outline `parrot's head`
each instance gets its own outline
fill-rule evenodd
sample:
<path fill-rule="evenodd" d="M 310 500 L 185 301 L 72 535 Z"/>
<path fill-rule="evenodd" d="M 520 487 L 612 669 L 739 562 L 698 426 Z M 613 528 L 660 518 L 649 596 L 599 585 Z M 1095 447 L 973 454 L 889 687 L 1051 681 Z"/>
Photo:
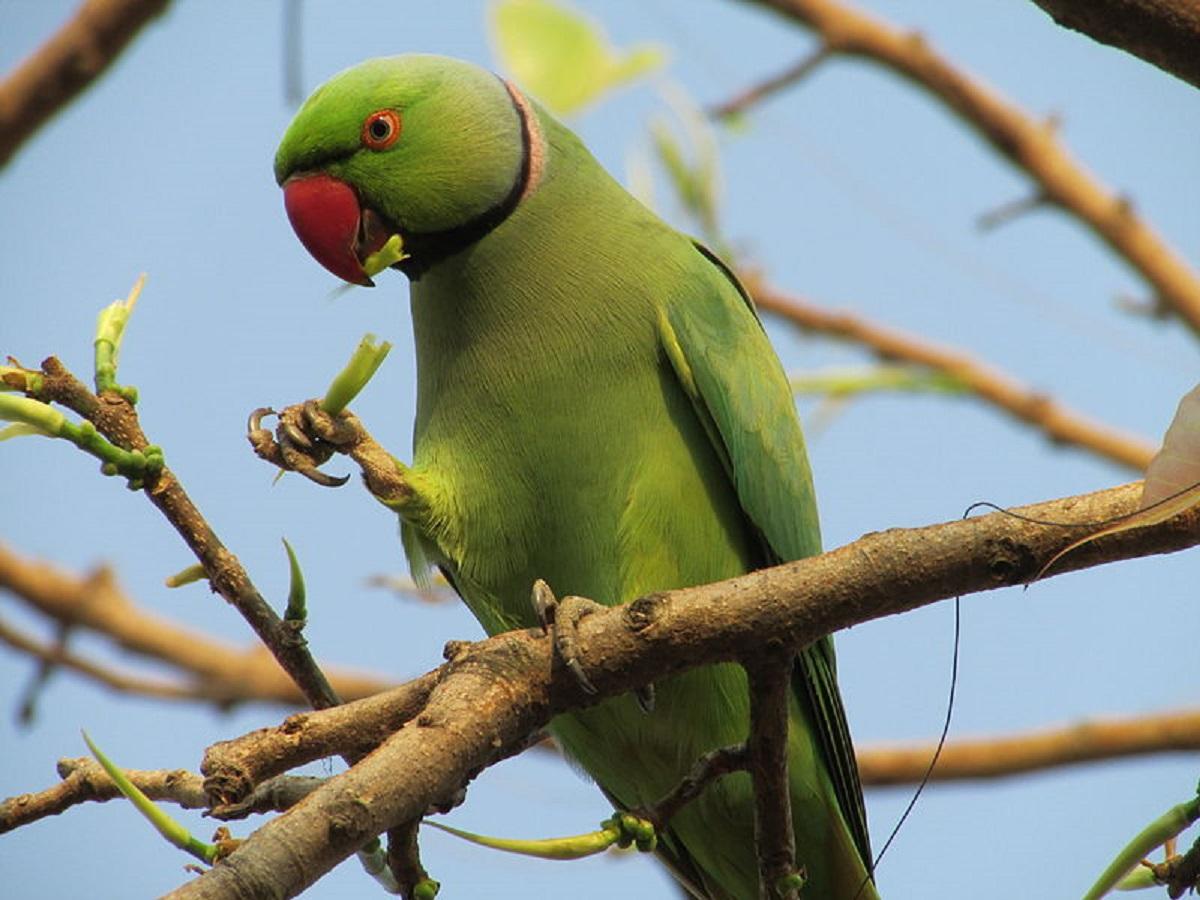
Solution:
<path fill-rule="evenodd" d="M 405 259 L 394 265 L 414 278 L 430 265 L 480 237 L 510 214 L 529 185 L 533 112 L 522 95 L 493 74 L 465 62 L 429 55 L 407 55 L 370 60 L 336 75 L 308 98 L 286 131 L 274 159 L 275 178 L 284 190 L 286 212 L 301 242 L 324 267 L 347 282 L 369 285 L 383 250 L 402 243 Z"/>

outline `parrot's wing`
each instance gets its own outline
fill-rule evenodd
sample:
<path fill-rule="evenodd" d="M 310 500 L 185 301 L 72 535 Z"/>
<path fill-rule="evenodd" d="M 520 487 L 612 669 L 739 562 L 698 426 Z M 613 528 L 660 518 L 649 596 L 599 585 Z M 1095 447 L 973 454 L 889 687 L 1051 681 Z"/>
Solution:
<path fill-rule="evenodd" d="M 744 513 L 761 540 L 765 565 L 815 555 L 821 551 L 817 506 L 803 438 L 788 381 L 754 311 L 752 301 L 729 269 L 707 249 L 697 243 L 698 265 L 706 267 L 704 297 L 672 298 L 659 316 L 661 345 L 686 393 L 690 397 L 734 485 Z M 792 687 L 817 732 L 842 813 L 868 870 L 872 859 L 857 767 L 836 679 L 836 666 L 832 640 L 826 637 L 805 648 L 798 656 Z"/>

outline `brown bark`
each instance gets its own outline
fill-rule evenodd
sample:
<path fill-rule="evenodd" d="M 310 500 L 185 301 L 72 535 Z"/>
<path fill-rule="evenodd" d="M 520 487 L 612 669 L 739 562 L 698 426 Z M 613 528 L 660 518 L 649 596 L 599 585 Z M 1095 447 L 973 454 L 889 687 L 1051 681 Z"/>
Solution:
<path fill-rule="evenodd" d="M 1060 25 L 1085 34 L 1097 41 L 1123 50 L 1195 86 L 1200 88 L 1200 5 L 1191 0 L 1033 0 Z"/>
<path fill-rule="evenodd" d="M 81 92 L 106 69 L 146 24 L 166 9 L 168 0 L 85 0 L 67 23 L 38 49 L 10 72 L 0 84 L 0 167 L 4 166 L 24 143 L 49 119 Z"/>
<path fill-rule="evenodd" d="M 287 813 L 252 834 L 231 857 L 170 895 L 179 898 L 292 897 L 374 836 L 421 815 L 430 804 L 448 796 L 559 713 L 591 704 L 693 666 L 753 656 L 769 640 L 797 648 L 838 629 L 955 596 L 1024 582 L 1077 535 L 1080 529 L 1032 522 L 1097 523 L 1135 510 L 1142 486 L 1134 484 L 964 521 L 872 534 L 832 552 L 715 584 L 647 596 L 627 605 L 588 616 L 579 625 L 579 660 L 598 693 L 590 695 L 551 653 L 551 642 L 539 631 L 510 632 L 474 646 L 446 664 L 424 711 L 348 772 L 330 780 Z M 1200 510 L 1194 509 L 1165 523 L 1102 537 L 1060 559 L 1050 575 L 1115 560 L 1174 551 L 1200 543 Z"/>

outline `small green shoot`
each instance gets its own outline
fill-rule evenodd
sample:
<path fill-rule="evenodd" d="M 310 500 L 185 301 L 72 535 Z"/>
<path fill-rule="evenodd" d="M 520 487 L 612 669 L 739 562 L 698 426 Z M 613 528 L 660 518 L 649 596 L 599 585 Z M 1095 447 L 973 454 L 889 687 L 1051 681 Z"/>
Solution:
<path fill-rule="evenodd" d="M 403 251 L 403 242 L 400 234 L 393 234 L 380 249 L 362 261 L 362 268 L 368 277 L 373 277 L 380 272 L 389 267 L 408 258 L 408 254 Z"/>
<path fill-rule="evenodd" d="M 98 314 L 94 345 L 95 351 L 94 378 L 97 395 L 111 390 L 121 395 L 133 405 L 137 402 L 136 388 L 118 386 L 115 381 L 121 346 L 126 325 L 145 284 L 146 277 L 143 273 L 137 279 L 127 298 L 115 301 Z"/>
<path fill-rule="evenodd" d="M 285 622 L 291 623 L 298 628 L 302 628 L 306 621 L 306 589 L 303 574 L 297 556 L 287 539 L 283 537 L 282 541 L 288 558 L 290 579 L 287 605 L 284 617 Z"/>
<path fill-rule="evenodd" d="M 387 854 L 380 840 L 375 838 L 357 852 L 357 856 L 365 872 L 377 881 L 386 893 L 396 895 L 402 893 L 402 887 L 397 881 L 387 862 Z M 440 889 L 440 883 L 430 878 L 426 877 L 413 886 L 411 892 L 411 900 L 434 900 Z"/>
<path fill-rule="evenodd" d="M 1128 875 L 1155 849 L 1181 833 L 1200 818 L 1200 795 L 1187 802 L 1174 806 L 1152 822 L 1129 842 L 1103 872 L 1092 887 L 1084 896 L 1084 900 L 1098 900 L 1125 882 Z M 1137 878 L 1133 882 L 1140 883 L 1143 879 Z"/>
<path fill-rule="evenodd" d="M 207 579 L 207 574 L 204 568 L 201 564 L 194 564 L 189 566 L 177 573 L 167 577 L 165 580 L 165 586 L 169 588 L 176 588 Z"/>
<path fill-rule="evenodd" d="M 215 845 L 206 844 L 193 837 L 187 829 L 155 805 L 93 742 L 85 730 L 83 738 L 92 754 L 116 785 L 119 790 L 168 842 L 188 853 L 205 864 L 211 865 L 219 856 L 219 848 Z"/>
<path fill-rule="evenodd" d="M 656 847 L 657 838 L 652 824 L 628 813 L 619 813 L 601 823 L 601 830 L 567 837 L 528 840 L 504 838 L 475 834 L 430 820 L 424 820 L 423 824 L 433 827 L 472 843 L 506 852 L 550 860 L 570 860 L 583 858 L 603 852 L 614 846 L 625 847 L 636 845 L 639 851 L 650 852 Z"/>
<path fill-rule="evenodd" d="M 349 405 L 375 373 L 386 357 L 392 345 L 387 341 L 377 344 L 374 335 L 368 334 L 363 337 L 346 366 L 333 380 L 321 403 L 322 410 L 331 415 L 336 415 Z"/>

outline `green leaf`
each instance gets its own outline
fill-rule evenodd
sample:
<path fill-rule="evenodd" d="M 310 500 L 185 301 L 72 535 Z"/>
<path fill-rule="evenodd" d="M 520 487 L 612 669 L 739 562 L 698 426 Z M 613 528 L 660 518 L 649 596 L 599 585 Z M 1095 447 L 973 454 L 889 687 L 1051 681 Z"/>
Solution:
<path fill-rule="evenodd" d="M 423 824 L 433 827 L 472 843 L 506 852 L 551 860 L 573 860 L 598 854 L 615 845 L 624 848 L 634 844 L 641 852 L 652 852 L 656 846 L 657 838 L 652 822 L 629 813 L 618 813 L 601 823 L 601 830 L 566 837 L 526 840 L 481 835 L 461 830 L 430 820 L 424 820 Z"/>
<path fill-rule="evenodd" d="M 604 851 L 616 844 L 622 836 L 621 829 L 609 824 L 601 830 L 567 837 L 527 840 L 505 838 L 475 834 L 433 821 L 425 820 L 423 824 L 433 827 L 472 843 L 506 852 L 551 860 L 569 860 L 587 857 Z"/>
<path fill-rule="evenodd" d="M 547 0 L 503 0 L 493 7 L 492 30 L 496 54 L 517 81 L 558 114 L 569 115 L 598 100 L 604 93 L 629 83 L 664 65 L 666 55 L 660 47 L 649 44 L 640 44 L 623 53 L 613 48 L 599 24 L 567 7 Z"/>
<path fill-rule="evenodd" d="M 135 785 L 128 779 L 123 771 L 110 760 L 93 742 L 85 731 L 82 735 L 90 751 L 121 792 L 167 841 L 207 864 L 212 864 L 219 854 L 217 846 L 204 843 L 193 837 L 187 829 L 158 807 Z"/>
<path fill-rule="evenodd" d="M 880 365 L 860 367 L 837 367 L 790 376 L 789 380 L 794 393 L 823 395 L 842 398 L 864 393 L 886 391 L 921 393 L 960 394 L 966 392 L 966 386 L 954 376 L 920 366 L 904 365 Z"/>

